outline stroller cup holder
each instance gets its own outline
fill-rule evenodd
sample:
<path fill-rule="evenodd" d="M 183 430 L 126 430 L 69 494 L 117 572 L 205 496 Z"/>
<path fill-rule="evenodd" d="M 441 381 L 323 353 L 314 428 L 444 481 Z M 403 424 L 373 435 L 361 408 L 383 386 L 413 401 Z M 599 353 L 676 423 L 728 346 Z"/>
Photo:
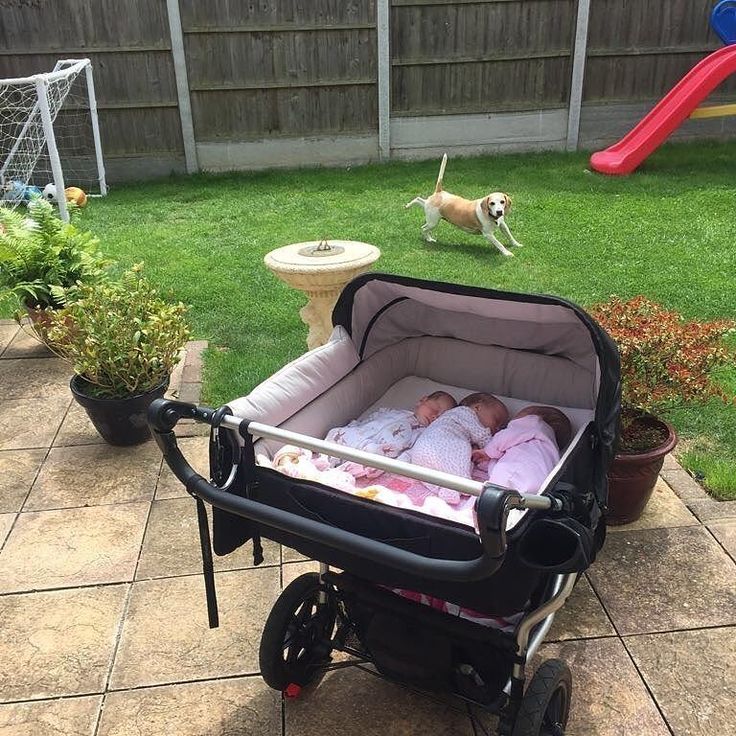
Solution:
<path fill-rule="evenodd" d="M 587 528 L 570 518 L 540 518 L 533 521 L 519 544 L 518 554 L 521 562 L 529 568 L 550 573 L 565 573 L 582 572 L 590 566 L 593 556 L 593 536 Z"/>

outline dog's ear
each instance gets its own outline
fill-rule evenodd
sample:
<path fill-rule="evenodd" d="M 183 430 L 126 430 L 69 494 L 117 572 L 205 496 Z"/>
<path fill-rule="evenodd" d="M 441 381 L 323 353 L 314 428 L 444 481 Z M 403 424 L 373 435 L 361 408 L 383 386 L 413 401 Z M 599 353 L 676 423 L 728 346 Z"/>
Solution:
<path fill-rule="evenodd" d="M 509 212 L 512 206 L 512 201 L 509 195 L 505 193 L 504 194 L 506 204 L 504 213 L 508 213 Z"/>
<path fill-rule="evenodd" d="M 487 195 L 482 201 L 481 205 L 481 209 L 484 209 L 486 213 L 490 216 L 491 214 L 490 205 L 491 195 Z"/>

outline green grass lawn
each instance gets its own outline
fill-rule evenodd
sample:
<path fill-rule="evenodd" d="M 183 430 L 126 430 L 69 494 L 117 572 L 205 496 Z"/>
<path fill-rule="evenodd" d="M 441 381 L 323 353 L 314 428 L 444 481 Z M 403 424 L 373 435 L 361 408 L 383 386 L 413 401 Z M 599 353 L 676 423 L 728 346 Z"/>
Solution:
<path fill-rule="evenodd" d="M 83 224 L 99 234 L 106 252 L 126 265 L 145 259 L 150 277 L 191 305 L 195 336 L 211 341 L 205 369 L 205 399 L 215 405 L 241 395 L 305 349 L 306 329 L 297 316 L 304 297 L 281 283 L 263 266 L 263 256 L 271 249 L 295 241 L 335 238 L 364 240 L 378 245 L 383 253 L 376 270 L 488 287 L 561 295 L 586 306 L 615 294 L 626 297 L 642 293 L 692 318 L 736 317 L 733 281 L 736 270 L 735 143 L 670 146 L 656 153 L 634 177 L 608 178 L 587 172 L 587 154 L 530 154 L 450 160 L 445 178 L 445 188 L 472 198 L 498 188 L 510 192 L 515 206 L 506 221 L 525 247 L 506 259 L 481 239 L 442 223 L 435 232 L 439 243 L 427 244 L 420 239 L 421 209 L 403 209 L 409 198 L 432 191 L 440 161 L 378 165 L 354 168 L 185 177 L 112 189 L 106 200 L 93 200 L 83 213 Z M 706 406 L 684 406 L 670 415 L 683 436 L 681 458 L 720 497 L 736 498 L 736 409 L 714 402 Z M 736 369 L 720 376 L 730 392 L 736 395 Z"/>

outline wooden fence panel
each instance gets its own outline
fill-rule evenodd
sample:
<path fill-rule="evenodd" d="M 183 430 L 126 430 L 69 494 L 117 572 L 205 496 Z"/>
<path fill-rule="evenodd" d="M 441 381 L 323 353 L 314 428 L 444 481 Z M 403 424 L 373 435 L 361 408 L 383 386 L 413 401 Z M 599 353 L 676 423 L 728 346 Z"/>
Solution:
<path fill-rule="evenodd" d="M 587 61 L 584 89 L 584 102 L 633 102 L 660 98 L 699 61 L 722 44 L 709 27 L 709 16 L 714 3 L 710 0 L 640 0 L 625 2 L 618 0 L 592 0 Z M 736 80 L 729 80 L 719 87 L 716 97 L 736 92 Z"/>
<path fill-rule="evenodd" d="M 104 157 L 115 171 L 114 158 L 132 158 L 137 162 L 130 175 L 146 176 L 145 157 L 155 158 L 154 170 L 161 174 L 163 165 L 178 168 L 183 149 L 165 0 L 57 0 L 37 0 L 33 2 L 0 2 L 0 77 L 22 77 L 51 70 L 59 58 L 88 58 L 92 61 Z M 63 131 L 65 114 L 61 111 L 58 130 Z M 83 145 L 84 151 L 91 150 L 92 140 Z"/>
<path fill-rule="evenodd" d="M 427 115 L 449 113 L 551 108 L 566 104 L 569 95 L 571 46 L 574 32 L 575 0 L 487 0 L 480 2 L 435 3 L 430 0 L 393 0 L 391 24 L 392 58 L 392 114 L 397 115 Z"/>
<path fill-rule="evenodd" d="M 377 129 L 375 0 L 315 0 L 308 2 L 293 0 L 269 4 L 241 3 L 234 0 L 215 4 L 181 0 L 181 12 L 196 141 L 245 141 L 274 136 L 308 136 L 371 132 Z"/>
<path fill-rule="evenodd" d="M 377 115 L 376 93 L 374 85 L 359 86 L 351 85 L 343 87 L 308 87 L 285 89 L 214 91 L 193 92 L 192 97 L 195 129 L 198 141 L 244 141 L 277 136 L 333 135 L 364 132 L 375 127 Z"/>
<path fill-rule="evenodd" d="M 65 0 L 36 0 L 32 2 L 3 2 L 0 6 L 0 48 L 3 54 L 53 53 L 72 50 L 76 53 L 85 49 L 122 49 L 126 47 L 168 47 L 169 38 L 165 0 Z"/>
<path fill-rule="evenodd" d="M 186 36 L 186 51 L 190 86 L 192 90 L 328 85 L 332 82 L 374 83 L 376 75 L 375 34 L 371 29 L 358 30 L 257 32 L 245 34 L 223 33 L 200 33 Z"/>
<path fill-rule="evenodd" d="M 282 27 L 295 28 L 306 26 L 321 28 L 327 25 L 341 25 L 351 27 L 375 24 L 375 0 L 279 0 L 275 2 L 244 2 L 240 0 L 220 0 L 216 2 L 197 0 L 179 0 L 183 29 L 189 33 L 204 29 L 231 30 L 235 32 L 244 29 L 251 31 L 261 29 L 271 30 Z"/>
<path fill-rule="evenodd" d="M 166 51 L 148 52 L 117 52 L 84 54 L 92 62 L 96 94 L 99 109 L 154 106 L 158 104 L 164 106 L 177 105 L 176 89 L 170 53 Z M 63 56 L 58 51 L 53 53 L 16 56 L 0 56 L 0 78 L 28 76 L 37 73 L 51 71 L 57 60 Z"/>

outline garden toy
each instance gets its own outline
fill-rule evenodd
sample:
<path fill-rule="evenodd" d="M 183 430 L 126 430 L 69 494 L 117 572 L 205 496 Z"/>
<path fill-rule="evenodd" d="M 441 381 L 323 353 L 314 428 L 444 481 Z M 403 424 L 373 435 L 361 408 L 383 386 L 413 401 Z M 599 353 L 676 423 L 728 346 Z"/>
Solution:
<path fill-rule="evenodd" d="M 526 668 L 579 576 L 591 564 L 603 541 L 607 488 L 605 473 L 616 443 L 620 381 L 618 352 L 604 331 L 579 306 L 555 297 L 504 292 L 385 274 L 363 274 L 344 287 L 333 312 L 334 331 L 328 343 L 290 363 L 247 395 L 215 410 L 178 401 L 156 400 L 149 409 L 149 422 L 167 463 L 197 502 L 210 626 L 218 624 L 209 528 L 204 502 L 212 504 L 214 553 L 224 556 L 252 539 L 255 564 L 262 562 L 261 537 L 272 539 L 320 562 L 320 572 L 302 575 L 284 589 L 267 619 L 260 646 L 260 669 L 266 683 L 291 698 L 325 671 L 350 665 L 348 661 L 330 662 L 333 650 L 349 653 L 353 664 L 371 662 L 384 677 L 425 689 L 454 693 L 468 705 L 500 714 L 501 736 L 563 735 L 570 707 L 571 675 L 566 663 L 555 659 L 543 663 L 525 690 Z M 320 440 L 330 427 L 340 426 L 378 406 L 407 408 L 438 389 L 460 396 L 479 389 L 497 395 L 513 413 L 532 403 L 561 409 L 572 424 L 572 439 L 537 494 L 527 494 Z M 427 514 L 425 509 L 385 505 L 368 488 L 365 497 L 281 473 L 266 461 L 287 444 L 472 495 L 475 499 L 465 521 L 451 521 Z M 174 427 L 185 417 L 211 425 L 209 480 L 197 474 L 180 452 Z M 444 602 L 444 611 L 401 596 L 395 588 Z M 483 624 L 516 615 L 511 631 Z M 484 622 L 466 617 L 471 608 Z M 526 512 L 510 522 L 511 510 Z"/>
<path fill-rule="evenodd" d="M 699 119 L 736 115 L 736 104 L 712 106 L 700 108 L 700 103 L 708 97 L 716 87 L 736 71 L 736 29 L 736 0 L 722 0 L 711 12 L 711 26 L 727 46 L 712 53 L 690 70 L 634 128 L 618 142 L 603 151 L 593 153 L 590 160 L 590 167 L 598 172 L 613 175 L 626 175 L 631 173 L 652 153 L 688 118 Z"/>
<path fill-rule="evenodd" d="M 725 45 L 730 45 L 736 43 L 736 0 L 721 0 L 713 9 L 710 18 L 711 27 Z"/>
<path fill-rule="evenodd" d="M 72 202 L 81 208 L 87 204 L 87 196 L 85 192 L 78 187 L 71 186 L 64 189 L 65 195 L 65 200 L 68 202 Z M 56 203 L 58 201 L 56 185 L 52 183 L 48 183 L 43 190 L 43 197 L 48 201 Z"/>
<path fill-rule="evenodd" d="M 513 237 L 504 219 L 511 207 L 510 196 L 502 192 L 493 192 L 480 199 L 470 200 L 443 191 L 442 185 L 448 154 L 444 154 L 434 192 L 428 199 L 416 197 L 404 207 L 422 206 L 425 213 L 425 223 L 421 228 L 424 239 L 428 242 L 436 242 L 432 232 L 442 218 L 465 231 L 481 234 L 505 256 L 514 256 L 495 236 L 493 232 L 496 228 L 500 228 L 510 240 L 512 246 L 521 247 L 520 243 Z"/>
<path fill-rule="evenodd" d="M 4 185 L 2 196 L 3 201 L 15 203 L 23 203 L 27 204 L 32 198 L 41 196 L 41 191 L 38 187 L 31 185 L 27 185 L 20 181 L 11 181 Z"/>

